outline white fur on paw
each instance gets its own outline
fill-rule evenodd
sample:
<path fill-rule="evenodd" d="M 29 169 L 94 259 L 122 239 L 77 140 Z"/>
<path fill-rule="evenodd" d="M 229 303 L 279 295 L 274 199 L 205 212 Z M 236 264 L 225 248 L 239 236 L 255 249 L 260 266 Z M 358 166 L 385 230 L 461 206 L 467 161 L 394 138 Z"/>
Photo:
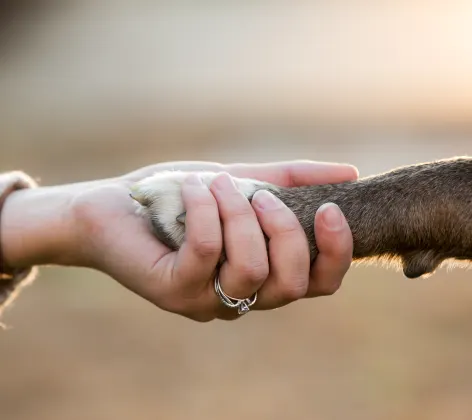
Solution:
<path fill-rule="evenodd" d="M 132 196 L 137 202 L 139 206 L 138 212 L 149 217 L 153 225 L 155 233 L 161 241 L 172 248 L 177 249 L 181 246 L 184 240 L 185 225 L 177 221 L 177 217 L 186 211 L 183 202 L 181 192 L 183 182 L 190 173 L 179 171 L 163 171 L 142 180 L 132 187 Z M 238 189 L 248 198 L 252 196 L 257 189 L 260 189 L 269 184 L 251 179 L 232 177 Z M 213 181 L 218 174 L 214 172 L 196 172 L 205 185 L 210 186 Z"/>

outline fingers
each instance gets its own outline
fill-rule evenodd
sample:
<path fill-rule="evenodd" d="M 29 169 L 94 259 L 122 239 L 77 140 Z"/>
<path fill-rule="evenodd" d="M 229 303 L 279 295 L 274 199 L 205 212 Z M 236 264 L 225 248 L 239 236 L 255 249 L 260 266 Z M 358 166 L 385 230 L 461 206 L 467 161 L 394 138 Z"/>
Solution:
<path fill-rule="evenodd" d="M 282 186 L 298 186 L 329 183 L 336 183 L 355 180 L 359 177 L 358 169 L 351 165 L 345 164 L 307 161 L 290 161 L 260 164 L 235 164 L 223 165 L 215 162 L 193 161 L 181 161 L 179 162 L 173 162 L 163 163 L 142 168 L 126 175 L 125 178 L 132 183 L 157 172 L 167 170 L 196 171 L 205 171 L 218 172 L 225 171 L 237 177 L 253 178 Z"/>
<path fill-rule="evenodd" d="M 177 254 L 172 277 L 179 283 L 174 286 L 183 290 L 190 294 L 199 292 L 208 286 L 209 281 L 214 277 L 214 270 L 218 263 L 222 250 L 223 243 L 217 202 L 208 188 L 197 175 L 190 175 L 183 184 L 182 195 L 187 214 L 186 219 L 186 235 L 184 243 Z"/>
<path fill-rule="evenodd" d="M 268 276 L 269 268 L 265 239 L 254 211 L 249 201 L 237 188 L 234 182 L 228 174 L 222 174 L 215 179 L 210 188 L 217 201 L 220 217 L 222 221 L 226 257 L 226 261 L 222 266 L 219 274 L 222 288 L 227 295 L 236 298 L 247 298 L 254 294 L 261 286 Z"/>
<path fill-rule="evenodd" d="M 358 169 L 351 165 L 345 164 L 305 161 L 293 161 L 291 162 L 282 162 L 263 164 L 239 164 L 227 165 L 226 170 L 234 176 L 252 178 L 272 183 L 276 185 L 289 187 L 330 183 L 337 183 L 355 180 L 359 177 Z"/>
<path fill-rule="evenodd" d="M 319 252 L 310 274 L 310 282 L 308 288 L 307 297 L 312 297 L 330 295 L 337 291 L 340 286 L 345 275 L 349 269 L 352 261 L 353 245 L 353 240 L 351 231 L 345 218 L 338 206 L 332 203 L 328 203 L 319 208 L 315 217 L 315 235 Z"/>
<path fill-rule="evenodd" d="M 256 212 L 260 224 L 269 239 L 270 275 L 258 293 L 258 300 L 254 307 L 258 309 L 270 309 L 277 308 L 304 297 L 307 292 L 309 282 L 310 262 L 309 248 L 306 236 L 296 216 L 284 203 L 268 191 L 257 191 L 253 198 L 252 204 Z"/>

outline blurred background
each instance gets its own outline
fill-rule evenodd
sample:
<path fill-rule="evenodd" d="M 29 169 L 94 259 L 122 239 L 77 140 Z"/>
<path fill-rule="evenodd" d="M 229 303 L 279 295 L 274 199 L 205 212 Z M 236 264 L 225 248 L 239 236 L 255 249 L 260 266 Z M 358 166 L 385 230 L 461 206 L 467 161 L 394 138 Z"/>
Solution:
<path fill-rule="evenodd" d="M 20 0 L 0 2 L 0 170 L 23 169 L 48 185 L 116 175 L 156 162 L 174 160 L 201 160 L 258 162 L 299 158 L 353 163 L 365 176 L 406 164 L 472 153 L 472 5 L 470 1 L 283 0 L 63 1 Z M 472 284 L 468 270 L 441 271 L 428 280 L 407 280 L 399 273 L 376 267 L 356 267 L 350 271 L 340 291 L 333 297 L 304 301 L 271 313 L 254 313 L 238 322 L 199 324 L 162 312 L 118 285 L 111 279 L 89 270 L 46 268 L 4 319 L 13 328 L 0 336 L 0 416 L 1 420 L 156 419 L 266 419 L 459 420 L 472 418 Z"/>

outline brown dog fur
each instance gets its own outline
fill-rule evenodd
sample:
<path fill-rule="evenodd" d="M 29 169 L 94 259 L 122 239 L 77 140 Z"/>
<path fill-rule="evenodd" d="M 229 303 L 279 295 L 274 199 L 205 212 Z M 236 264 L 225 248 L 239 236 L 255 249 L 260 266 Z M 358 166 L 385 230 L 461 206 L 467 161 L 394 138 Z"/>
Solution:
<path fill-rule="evenodd" d="M 316 242 L 314 236 L 314 214 L 323 203 L 330 202 L 336 203 L 344 213 L 352 231 L 354 243 L 353 260 L 360 260 L 372 258 L 401 259 L 405 276 L 415 278 L 434 271 L 445 259 L 472 260 L 472 159 L 459 158 L 455 159 L 404 167 L 379 175 L 347 183 L 284 189 L 274 192 L 297 216 L 307 234 L 313 259 L 317 254 Z"/>

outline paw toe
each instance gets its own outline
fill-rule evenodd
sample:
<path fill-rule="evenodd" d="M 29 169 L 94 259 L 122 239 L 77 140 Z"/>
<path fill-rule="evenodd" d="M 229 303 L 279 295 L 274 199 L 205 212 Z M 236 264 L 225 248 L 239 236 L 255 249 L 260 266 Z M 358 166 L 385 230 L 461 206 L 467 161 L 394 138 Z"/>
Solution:
<path fill-rule="evenodd" d="M 426 251 L 421 251 L 410 254 L 403 256 L 403 271 L 405 276 L 411 279 L 418 278 L 424 275 L 432 273 L 436 270 L 443 260 L 442 256 L 431 250 Z"/>

